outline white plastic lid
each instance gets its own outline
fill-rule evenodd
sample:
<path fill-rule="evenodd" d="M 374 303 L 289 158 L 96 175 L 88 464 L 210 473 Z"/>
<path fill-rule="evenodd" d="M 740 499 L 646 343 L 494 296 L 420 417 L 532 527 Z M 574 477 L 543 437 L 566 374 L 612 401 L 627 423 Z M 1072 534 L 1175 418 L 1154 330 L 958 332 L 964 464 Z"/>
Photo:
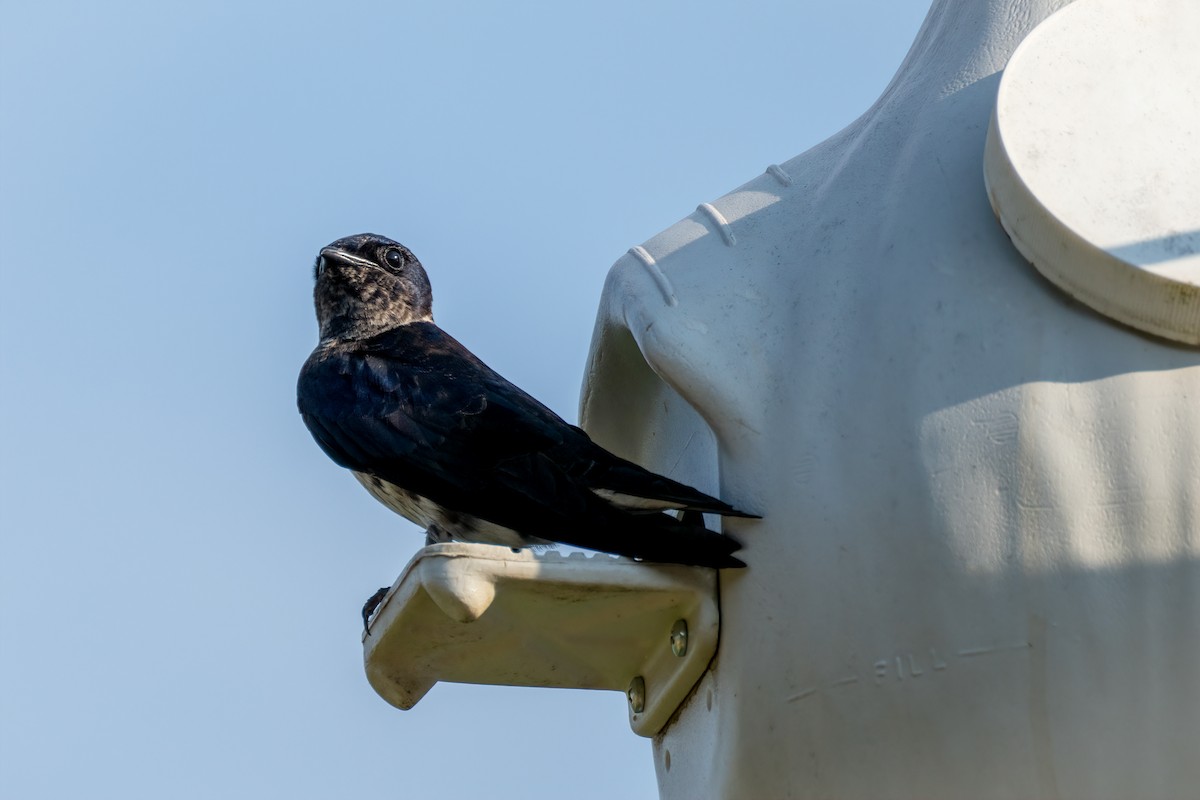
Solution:
<path fill-rule="evenodd" d="M 1195 345 L 1200 344 L 1200 3 L 1195 0 L 1079 0 L 1043 21 L 1016 49 L 1001 80 L 985 151 L 985 175 L 992 206 L 1016 247 L 1048 280 L 1101 314 L 1148 333 Z"/>

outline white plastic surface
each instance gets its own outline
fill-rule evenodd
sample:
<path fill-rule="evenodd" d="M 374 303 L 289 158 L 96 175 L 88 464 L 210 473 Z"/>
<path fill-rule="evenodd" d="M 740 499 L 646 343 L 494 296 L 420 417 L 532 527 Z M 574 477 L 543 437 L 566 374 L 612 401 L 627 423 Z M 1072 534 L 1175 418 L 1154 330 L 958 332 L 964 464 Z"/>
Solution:
<path fill-rule="evenodd" d="M 716 649 L 719 625 L 714 570 L 693 567 L 643 564 L 604 555 L 537 553 L 481 544 L 449 543 L 428 546 L 419 551 L 379 606 L 364 642 L 365 669 L 371 685 L 389 704 L 409 710 L 439 681 L 528 686 L 608 689 L 625 693 L 635 677 L 642 677 L 645 687 L 644 708 L 630 711 L 630 725 L 637 734 L 651 737 L 663 727 L 704 671 Z M 673 652 L 670 633 L 679 619 L 687 626 L 686 649 L 680 656 Z"/>
<path fill-rule="evenodd" d="M 1019 46 L 1005 69 L 987 142 L 985 174 L 993 207 L 1018 249 L 1050 280 L 1100 313 L 1144 331 L 1189 344 L 1200 345 L 1200 4 L 1192 0 L 1157 0 L 1133 3 L 1122 0 L 1081 0 L 1039 25 Z"/>
<path fill-rule="evenodd" d="M 1024 36 L 1062 4 L 1020 0 L 950 0 L 936 3 L 903 66 L 880 100 L 846 130 L 697 211 L 619 259 L 605 284 L 582 400 L 583 424 L 602 445 L 766 516 L 761 522 L 729 520 L 750 568 L 721 573 L 721 644 L 713 666 L 654 745 L 660 790 L 664 798 L 1194 798 L 1200 776 L 1200 351 L 1139 333 L 1068 299 L 1016 250 L 992 213 L 983 179 L 984 146 L 1002 68 Z"/>

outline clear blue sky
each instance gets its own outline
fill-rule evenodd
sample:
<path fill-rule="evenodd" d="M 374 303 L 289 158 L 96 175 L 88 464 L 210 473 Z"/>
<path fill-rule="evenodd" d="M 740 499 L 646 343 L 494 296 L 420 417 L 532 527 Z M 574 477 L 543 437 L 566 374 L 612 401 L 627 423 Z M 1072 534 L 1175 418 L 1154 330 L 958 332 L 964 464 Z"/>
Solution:
<path fill-rule="evenodd" d="M 406 242 L 429 269 L 438 321 L 497 369 L 572 421 L 597 302 L 607 267 L 632 245 L 844 126 L 873 102 L 898 66 L 924 14 L 928 0 L 711 4 L 702 2 L 513 3 L 22 3 L 7 1 L 0 30 L 0 421 L 0 794 L 7 798 L 330 798 L 339 797 L 652 798 L 656 794 L 649 742 L 631 734 L 620 694 L 439 685 L 412 712 L 398 712 L 373 694 L 362 674 L 358 611 L 367 594 L 392 581 L 422 541 L 417 530 L 379 505 L 317 450 L 294 410 L 295 376 L 315 340 L 310 269 L 320 245 L 368 229 Z"/>

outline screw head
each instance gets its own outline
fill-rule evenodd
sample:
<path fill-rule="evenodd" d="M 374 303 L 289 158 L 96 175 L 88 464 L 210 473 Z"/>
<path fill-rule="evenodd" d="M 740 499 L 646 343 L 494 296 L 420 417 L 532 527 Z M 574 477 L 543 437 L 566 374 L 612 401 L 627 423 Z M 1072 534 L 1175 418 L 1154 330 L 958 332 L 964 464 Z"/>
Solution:
<path fill-rule="evenodd" d="M 642 713 L 645 707 L 646 691 L 645 682 L 643 676 L 636 676 L 632 680 L 627 691 L 627 696 L 630 707 L 633 713 Z"/>
<path fill-rule="evenodd" d="M 688 627 L 685 619 L 678 619 L 673 626 L 670 635 L 670 641 L 672 653 L 677 657 L 682 657 L 686 655 L 688 642 Z"/>

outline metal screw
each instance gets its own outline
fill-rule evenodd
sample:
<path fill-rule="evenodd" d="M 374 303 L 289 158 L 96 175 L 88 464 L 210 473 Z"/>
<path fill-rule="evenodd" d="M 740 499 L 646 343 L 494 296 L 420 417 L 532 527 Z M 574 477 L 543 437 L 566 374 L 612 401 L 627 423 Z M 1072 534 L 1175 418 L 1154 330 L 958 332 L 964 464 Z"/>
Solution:
<path fill-rule="evenodd" d="M 670 635 L 671 650 L 675 656 L 682 657 L 686 655 L 688 642 L 688 627 L 685 619 L 678 619 L 673 626 Z"/>
<path fill-rule="evenodd" d="M 627 695 L 630 706 L 633 713 L 642 713 L 645 707 L 646 691 L 645 682 L 643 676 L 636 676 L 632 680 L 627 691 Z"/>

